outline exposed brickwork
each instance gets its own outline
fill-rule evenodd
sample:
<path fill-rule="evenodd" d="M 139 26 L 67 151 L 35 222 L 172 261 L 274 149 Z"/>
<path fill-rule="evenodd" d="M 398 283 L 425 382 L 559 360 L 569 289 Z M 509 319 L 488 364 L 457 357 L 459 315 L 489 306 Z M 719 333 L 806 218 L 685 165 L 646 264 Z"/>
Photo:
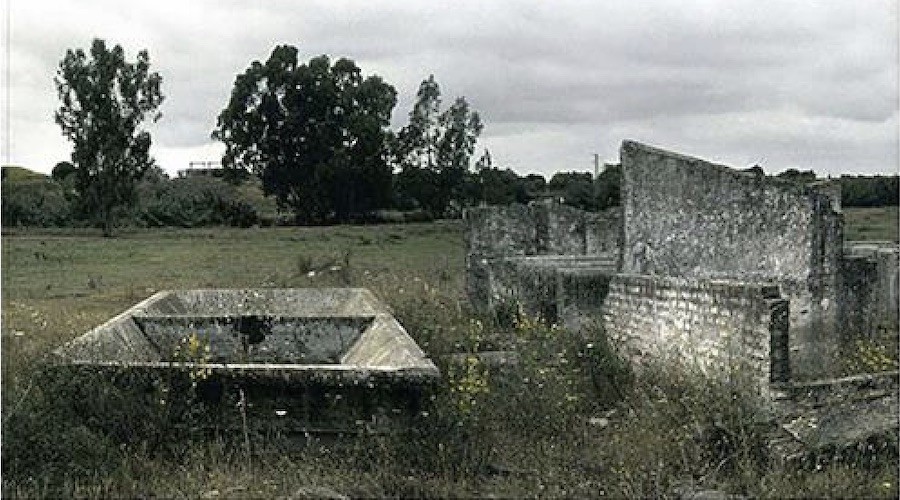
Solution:
<path fill-rule="evenodd" d="M 626 140 L 621 149 L 623 173 L 622 194 L 624 217 L 623 268 L 626 273 L 700 278 L 707 277 L 773 281 L 782 286 L 782 292 L 791 302 L 791 338 L 792 370 L 796 376 L 810 379 L 828 374 L 835 362 L 837 350 L 838 288 L 842 234 L 842 215 L 834 210 L 840 206 L 834 185 L 801 185 L 756 175 Z"/>
<path fill-rule="evenodd" d="M 697 365 L 711 372 L 727 376 L 739 373 L 748 376 L 763 394 L 767 394 L 770 382 L 787 381 L 790 375 L 787 350 L 788 324 L 787 320 L 788 302 L 780 297 L 777 286 L 764 283 L 757 284 L 720 280 L 644 276 L 619 274 L 612 278 L 603 309 L 603 322 L 606 332 L 617 342 L 624 346 L 630 357 L 637 361 L 651 357 L 674 357 Z"/>

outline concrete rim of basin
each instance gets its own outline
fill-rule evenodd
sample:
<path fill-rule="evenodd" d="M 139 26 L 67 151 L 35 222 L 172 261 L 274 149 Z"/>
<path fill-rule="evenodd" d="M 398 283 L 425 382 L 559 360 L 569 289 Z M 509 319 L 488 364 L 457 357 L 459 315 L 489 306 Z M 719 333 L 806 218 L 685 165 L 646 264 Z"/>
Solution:
<path fill-rule="evenodd" d="M 205 289 L 160 291 L 54 351 L 57 361 L 63 365 L 179 370 L 208 369 L 215 373 L 287 380 L 303 380 L 307 379 L 360 381 L 375 377 L 384 377 L 423 381 L 439 377 L 439 370 L 392 315 L 387 307 L 366 288 L 291 288 L 287 289 Z M 193 362 L 168 359 L 147 336 L 137 321 L 150 318 L 227 318 L 247 315 L 262 315 L 275 318 L 328 320 L 342 318 L 358 318 L 366 321 L 365 328 L 334 364 L 291 362 Z"/>

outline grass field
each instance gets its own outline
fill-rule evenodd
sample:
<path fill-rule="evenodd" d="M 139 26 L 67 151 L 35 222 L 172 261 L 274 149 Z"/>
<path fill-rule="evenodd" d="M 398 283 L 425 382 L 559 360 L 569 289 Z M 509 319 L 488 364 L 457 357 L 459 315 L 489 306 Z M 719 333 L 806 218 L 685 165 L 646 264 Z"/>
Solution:
<path fill-rule="evenodd" d="M 23 233 L 3 238 L 3 316 L 4 348 L 4 373 L 17 370 L 19 363 L 35 359 L 36 355 L 77 336 L 157 290 L 179 288 L 308 287 L 351 284 L 368 286 L 386 298 L 419 292 L 409 287 L 422 280 L 446 280 L 446 289 L 461 290 L 462 246 L 459 226 L 452 224 L 322 228 L 298 228 L 173 230 L 126 232 L 112 239 L 52 232 L 40 234 Z M 342 272 L 328 270 L 337 266 Z"/>
<path fill-rule="evenodd" d="M 4 180 L 12 182 L 18 182 L 32 180 L 46 179 L 49 176 L 20 166 L 5 165 L 0 168 Z"/>
<path fill-rule="evenodd" d="M 464 248 L 460 223 L 295 228 L 167 230 L 126 232 L 111 240 L 92 233 L 18 231 L 2 236 L 2 308 L 3 496 L 146 496 L 223 498 L 320 496 L 337 493 L 353 496 L 473 496 L 630 497 L 669 496 L 687 489 L 716 489 L 755 496 L 819 496 L 898 497 L 896 462 L 854 463 L 809 470 L 783 470 L 758 461 L 761 443 L 754 422 L 759 412 L 750 399 L 732 399 L 732 388 L 720 387 L 686 370 L 650 369 L 638 383 L 608 348 L 598 331 L 578 335 L 522 318 L 512 324 L 498 325 L 468 312 L 463 293 Z M 411 432 L 397 436 L 364 436 L 298 449 L 286 448 L 278 436 L 254 436 L 250 455 L 229 436 L 178 434 L 159 447 L 116 440 L 71 408 L 84 387 L 46 377 L 41 365 L 44 354 L 158 290 L 175 288 L 232 287 L 316 287 L 321 286 L 365 286 L 380 296 L 446 375 L 421 421 Z M 522 354 L 521 377 L 509 384 L 477 364 L 451 369 L 446 354 L 473 352 L 484 346 L 509 347 L 512 341 Z M 860 232 L 883 237 L 886 226 L 860 212 L 848 217 L 883 229 Z M 95 409 L 112 421 L 122 408 L 106 407 Z"/>
<path fill-rule="evenodd" d="M 900 206 L 888 206 L 886 207 L 844 207 L 845 227 L 845 240 L 853 240 L 900 241 Z"/>

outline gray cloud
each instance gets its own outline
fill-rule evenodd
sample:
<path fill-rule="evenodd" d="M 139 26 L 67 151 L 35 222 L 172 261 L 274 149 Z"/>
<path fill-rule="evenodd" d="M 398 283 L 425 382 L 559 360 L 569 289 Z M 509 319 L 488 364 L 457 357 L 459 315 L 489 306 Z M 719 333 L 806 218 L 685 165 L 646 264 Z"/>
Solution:
<path fill-rule="evenodd" d="M 129 54 L 148 47 L 154 67 L 164 77 L 164 119 L 153 128 L 155 149 L 170 169 L 183 168 L 188 155 L 214 151 L 208 136 L 238 74 L 253 60 L 265 60 L 275 44 L 295 44 L 305 59 L 320 54 L 351 57 L 367 74 L 378 73 L 397 88 L 400 96 L 392 124 L 403 126 L 419 82 L 432 72 L 441 84 L 446 102 L 464 94 L 487 122 L 481 145 L 490 148 L 495 161 L 520 171 L 550 174 L 555 170 L 590 169 L 594 151 L 613 161 L 622 138 L 631 137 L 693 154 L 714 156 L 740 166 L 763 158 L 771 170 L 800 165 L 823 173 L 893 171 L 897 168 L 898 55 L 897 50 L 897 5 L 892 0 L 815 2 L 758 0 L 662 2 L 375 2 L 327 1 L 301 2 L 149 2 L 127 5 L 109 0 L 93 0 L 64 5 L 38 0 L 11 6 L 12 42 L 11 120 L 14 128 L 11 161 L 46 171 L 69 154 L 51 120 L 57 104 L 51 76 L 67 47 L 87 47 L 94 35 L 125 46 Z"/>

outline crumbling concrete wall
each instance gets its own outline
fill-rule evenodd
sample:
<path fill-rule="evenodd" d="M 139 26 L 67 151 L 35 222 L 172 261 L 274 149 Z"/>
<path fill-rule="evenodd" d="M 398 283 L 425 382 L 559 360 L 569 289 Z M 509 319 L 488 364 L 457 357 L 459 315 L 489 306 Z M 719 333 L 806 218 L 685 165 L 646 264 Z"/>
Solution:
<path fill-rule="evenodd" d="M 464 214 L 468 253 L 488 257 L 534 255 L 575 255 L 618 254 L 621 244 L 622 218 L 620 209 L 615 207 L 599 213 L 589 212 L 550 201 L 542 201 L 527 205 L 517 204 L 468 208 Z"/>
<path fill-rule="evenodd" d="M 470 302 L 477 310 L 489 310 L 491 305 L 490 276 L 490 265 L 494 260 L 512 256 L 536 255 L 537 249 L 537 230 L 532 212 L 529 206 L 518 204 L 512 204 L 504 207 L 485 207 L 471 208 L 464 211 L 465 233 L 467 251 L 465 259 L 466 273 L 466 291 Z"/>
<path fill-rule="evenodd" d="M 614 257 L 620 266 L 623 231 L 622 211 L 620 207 L 612 207 L 597 213 L 585 212 L 585 255 L 605 255 Z"/>
<path fill-rule="evenodd" d="M 622 230 L 621 211 L 618 207 L 599 213 L 589 212 L 552 202 L 540 202 L 527 205 L 518 204 L 472 208 L 465 211 L 467 253 L 466 258 L 466 287 L 470 303 L 478 310 L 491 310 L 500 298 L 517 296 L 503 289 L 510 286 L 515 290 L 524 290 L 526 282 L 543 271 L 534 270 L 524 274 L 516 286 L 505 284 L 497 278 L 516 275 L 509 269 L 518 269 L 519 263 L 504 263 L 505 259 L 529 256 L 570 256 L 597 257 L 599 266 L 607 268 L 611 265 L 613 271 L 619 267 Z M 540 308 L 535 307 L 534 313 L 541 312 Z"/>
<path fill-rule="evenodd" d="M 495 310 L 499 307 L 514 307 L 529 315 L 553 323 L 563 323 L 574 329 L 591 316 L 598 316 L 608 288 L 608 283 L 615 271 L 615 261 L 597 256 L 530 256 L 526 257 L 513 257 L 495 260 L 488 268 L 489 277 L 490 309 Z"/>
<path fill-rule="evenodd" d="M 839 299 L 840 305 L 840 329 L 843 339 L 847 341 L 859 338 L 878 341 L 896 338 L 900 316 L 900 247 L 895 243 L 848 242 L 845 246 L 845 256 L 842 262 Z"/>
<path fill-rule="evenodd" d="M 603 310 L 603 327 L 614 342 L 619 343 L 634 361 L 639 362 L 652 358 L 678 359 L 698 366 L 709 372 L 728 377 L 739 374 L 759 388 L 760 394 L 768 395 L 770 383 L 787 381 L 790 376 L 788 349 L 788 301 L 780 297 L 778 286 L 773 283 L 752 283 L 723 280 L 617 274 L 611 279 Z"/>
<path fill-rule="evenodd" d="M 825 181 L 802 185 L 745 172 L 625 140 L 621 147 L 623 211 L 591 216 L 551 205 L 496 207 L 468 212 L 469 253 L 467 257 L 469 296 L 476 308 L 512 302 L 529 313 L 572 326 L 599 319 L 607 335 L 636 362 L 660 357 L 681 359 L 727 379 L 751 383 L 772 405 L 774 419 L 784 432 L 771 442 L 775 453 L 790 458 L 802 452 L 861 442 L 873 435 L 897 435 L 897 374 L 886 377 L 835 379 L 841 344 L 853 338 L 869 338 L 891 326 L 896 331 L 900 301 L 900 249 L 896 246 L 851 246 L 845 258 L 839 184 Z"/>
<path fill-rule="evenodd" d="M 464 211 L 464 220 L 466 227 L 465 237 L 466 237 L 467 254 L 488 257 L 523 255 L 537 255 L 537 230 L 531 206 L 519 204 L 511 204 L 506 206 L 493 206 L 469 208 Z"/>
<path fill-rule="evenodd" d="M 834 217 L 831 198 L 813 188 L 740 171 L 626 140 L 622 146 L 625 258 L 623 272 L 677 276 L 746 275 L 778 276 L 803 281 L 818 267 L 837 264 L 818 261 L 837 258 L 821 247 L 827 232 L 823 225 L 825 216 Z"/>
<path fill-rule="evenodd" d="M 842 219 L 834 185 L 813 186 L 796 184 L 756 175 L 626 140 L 621 147 L 623 220 L 623 269 L 624 273 L 701 278 L 722 277 L 743 280 L 776 282 L 792 305 L 790 318 L 792 370 L 798 377 L 811 378 L 831 373 L 837 356 L 838 282 L 842 243 Z"/>
<path fill-rule="evenodd" d="M 519 309 L 533 317 L 539 317 L 552 321 L 556 316 L 556 268 L 549 262 L 543 262 L 544 257 L 513 257 L 493 260 L 488 267 L 487 287 L 489 295 L 489 299 L 486 310 L 497 311 L 504 309 Z"/>
<path fill-rule="evenodd" d="M 477 308 L 490 310 L 499 303 L 517 302 L 527 313 L 569 323 L 568 318 L 595 315 L 606 296 L 610 274 L 620 271 L 636 275 L 776 283 L 783 298 L 789 301 L 789 350 L 792 376 L 800 382 L 836 376 L 842 346 L 848 339 L 871 336 L 897 323 L 900 281 L 896 245 L 890 250 L 856 251 L 845 260 L 839 185 L 827 180 L 804 185 L 741 171 L 626 140 L 621 147 L 622 181 L 622 208 L 595 215 L 552 203 L 473 209 L 466 213 L 468 226 L 467 285 L 470 299 Z M 580 291 L 563 283 L 579 283 Z"/>

